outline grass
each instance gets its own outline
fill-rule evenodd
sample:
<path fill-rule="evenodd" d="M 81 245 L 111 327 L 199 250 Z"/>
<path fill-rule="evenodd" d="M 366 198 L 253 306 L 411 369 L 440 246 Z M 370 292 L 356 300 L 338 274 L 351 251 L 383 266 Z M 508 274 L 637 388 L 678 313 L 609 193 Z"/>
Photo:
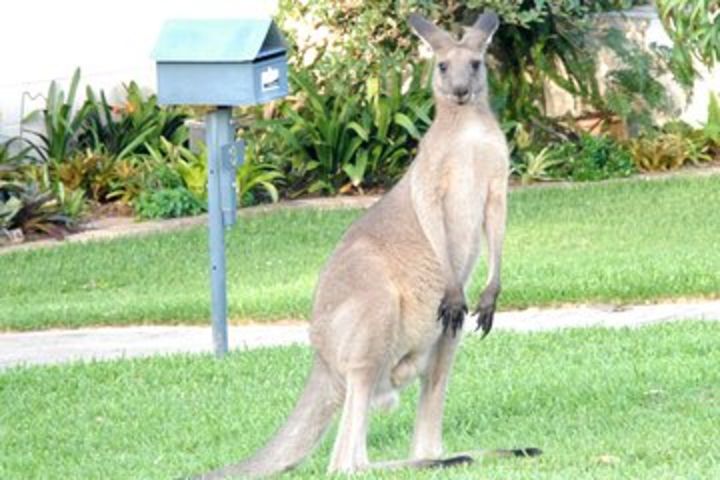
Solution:
<path fill-rule="evenodd" d="M 365 475 L 365 478 L 491 479 L 720 478 L 720 444 L 717 440 L 720 399 L 720 323 L 685 322 L 637 329 L 606 330 L 593 329 L 531 334 L 494 333 L 487 339 L 467 338 L 460 351 L 451 382 L 445 421 L 445 444 L 448 451 L 485 447 L 538 446 L 546 452 L 540 459 L 489 459 L 473 466 L 441 471 Z M 44 478 L 169 479 L 236 461 L 261 445 L 286 416 L 304 380 L 311 354 L 303 347 L 236 352 L 220 362 L 208 356 L 182 356 L 46 367 L 18 368 L 0 372 L 0 476 L 3 480 Z M 373 417 L 369 446 L 371 459 L 404 458 L 409 447 L 417 388 L 404 393 L 399 410 Z M 291 478 L 316 479 L 327 465 L 331 440 L 327 441 Z"/>
<path fill-rule="evenodd" d="M 567 188 L 524 189 L 512 193 L 504 265 L 504 290 L 500 300 L 502 309 L 584 302 L 624 303 L 687 297 L 717 297 L 720 292 L 720 209 L 720 175 L 706 178 L 642 180 Z M 0 255 L 0 331 L 107 324 L 174 323 L 205 323 L 209 316 L 209 286 L 206 230 L 198 229 L 122 239 Z M 357 211 L 305 211 L 284 211 L 242 220 L 227 236 L 229 315 L 236 321 L 306 318 L 318 271 L 345 229 L 361 213 Z M 485 273 L 479 268 L 470 290 L 470 301 L 475 301 Z"/>

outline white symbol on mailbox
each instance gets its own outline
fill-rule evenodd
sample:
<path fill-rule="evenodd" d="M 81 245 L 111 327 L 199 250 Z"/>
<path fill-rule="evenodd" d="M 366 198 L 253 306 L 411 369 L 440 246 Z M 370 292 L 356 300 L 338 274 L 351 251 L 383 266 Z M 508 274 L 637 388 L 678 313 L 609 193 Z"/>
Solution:
<path fill-rule="evenodd" d="M 262 92 L 278 89 L 280 86 L 280 70 L 271 66 L 269 66 L 261 72 L 261 88 Z"/>

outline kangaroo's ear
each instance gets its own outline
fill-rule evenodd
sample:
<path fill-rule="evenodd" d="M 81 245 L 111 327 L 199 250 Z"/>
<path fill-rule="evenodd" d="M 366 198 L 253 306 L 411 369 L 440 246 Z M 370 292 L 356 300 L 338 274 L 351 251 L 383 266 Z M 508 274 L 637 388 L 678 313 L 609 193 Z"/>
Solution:
<path fill-rule="evenodd" d="M 499 19 L 496 13 L 492 10 L 488 10 L 479 16 L 475 23 L 470 27 L 465 27 L 465 35 L 460 43 L 475 50 L 486 50 L 490 43 L 494 34 L 499 26 Z"/>
<path fill-rule="evenodd" d="M 408 21 L 414 32 L 435 51 L 449 47 L 454 43 L 452 36 L 447 32 L 426 19 L 421 14 L 413 13 L 408 16 Z"/>

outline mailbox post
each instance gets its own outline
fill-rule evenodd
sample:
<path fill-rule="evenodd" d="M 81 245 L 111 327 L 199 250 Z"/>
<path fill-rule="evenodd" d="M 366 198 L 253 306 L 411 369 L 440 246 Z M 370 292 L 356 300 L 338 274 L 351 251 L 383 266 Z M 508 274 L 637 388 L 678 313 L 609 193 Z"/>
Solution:
<path fill-rule="evenodd" d="M 286 45 L 280 31 L 270 18 L 257 19 L 213 20 L 180 20 L 167 22 L 163 28 L 153 54 L 157 67 L 158 97 L 160 103 L 167 105 L 208 105 L 216 107 L 206 115 L 206 138 L 208 161 L 208 216 L 213 340 L 216 356 L 222 356 L 228 351 L 225 249 L 224 230 L 235 224 L 237 216 L 237 169 L 244 161 L 244 143 L 235 141 L 236 136 L 231 121 L 232 106 L 249 105 L 263 103 L 286 95 L 288 91 Z"/>

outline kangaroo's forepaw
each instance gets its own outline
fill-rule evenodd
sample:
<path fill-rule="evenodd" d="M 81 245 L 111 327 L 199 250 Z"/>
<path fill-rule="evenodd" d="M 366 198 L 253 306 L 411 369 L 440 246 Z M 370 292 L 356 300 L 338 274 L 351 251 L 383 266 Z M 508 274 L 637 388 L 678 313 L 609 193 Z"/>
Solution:
<path fill-rule="evenodd" d="M 492 328 L 495 311 L 495 303 L 491 304 L 486 306 L 478 306 L 473 313 L 477 316 L 477 324 L 476 331 L 482 329 L 483 333 L 481 339 L 488 335 Z"/>
<path fill-rule="evenodd" d="M 438 320 L 443 322 L 443 334 L 450 328 L 452 331 L 453 336 L 455 336 L 458 330 L 462 328 L 465 317 L 468 311 L 468 309 L 462 296 L 449 296 L 447 293 L 443 298 L 438 309 Z"/>

